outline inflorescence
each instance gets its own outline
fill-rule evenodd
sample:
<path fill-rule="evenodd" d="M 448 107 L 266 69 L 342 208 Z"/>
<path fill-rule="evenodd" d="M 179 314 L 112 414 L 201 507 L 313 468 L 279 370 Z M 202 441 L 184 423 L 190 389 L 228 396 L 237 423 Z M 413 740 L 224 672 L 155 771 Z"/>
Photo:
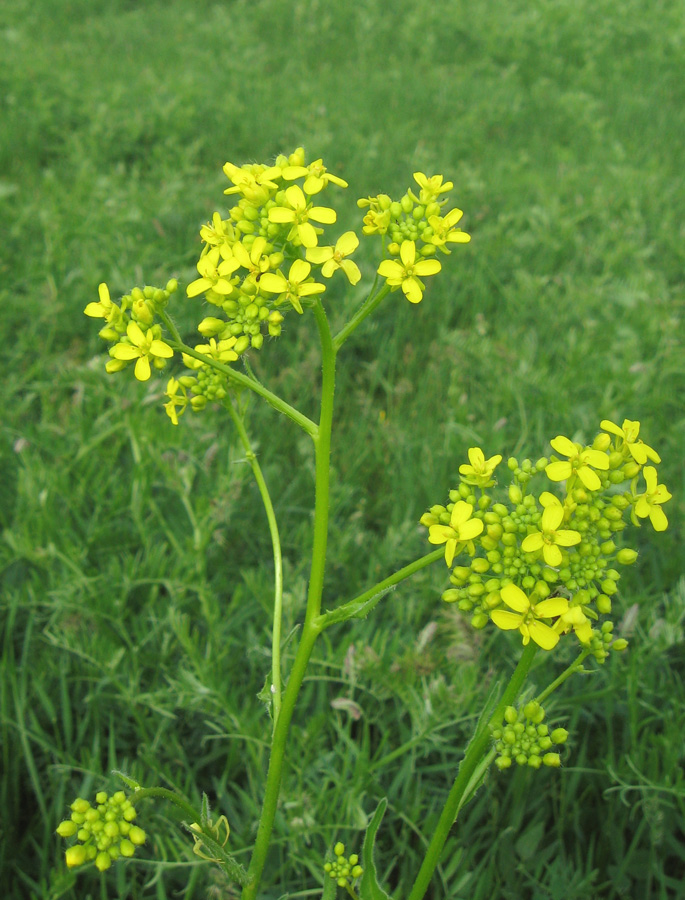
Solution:
<path fill-rule="evenodd" d="M 260 351 L 266 337 L 279 337 L 287 312 L 303 313 L 327 289 L 324 282 L 340 270 L 352 286 L 361 280 L 361 271 L 351 257 L 360 243 L 355 231 L 344 232 L 334 244 L 319 245 L 326 226 L 334 225 L 338 216 L 332 208 L 320 205 L 318 195 L 331 185 L 346 189 L 347 182 L 328 171 L 320 158 L 306 165 L 303 147 L 289 155 L 278 156 L 272 165 L 226 163 L 223 170 L 231 185 L 223 192 L 237 200 L 225 216 L 218 212 L 199 230 L 203 246 L 197 266 L 197 276 L 185 289 L 188 299 L 203 298 L 213 311 L 199 322 L 198 331 L 206 341 L 192 348 L 199 357 L 183 351 L 181 360 L 187 372 L 169 378 L 165 410 L 174 425 L 188 407 L 195 411 L 226 397 L 229 387 L 226 369 L 250 350 Z M 449 243 L 466 243 L 471 237 L 456 226 L 463 214 L 458 208 L 442 214 L 447 199 L 440 197 L 453 187 L 439 175 L 429 176 L 419 172 L 414 174 L 419 193 L 409 190 L 398 202 L 385 195 L 358 201 L 360 206 L 369 208 L 364 217 L 363 233 L 383 235 L 384 258 L 377 270 L 392 291 L 400 289 L 413 304 L 421 300 L 425 286 L 421 278 L 441 270 L 435 253 L 450 254 Z M 99 287 L 99 301 L 87 305 L 85 315 L 106 321 L 99 335 L 110 344 L 107 372 L 116 373 L 133 366 L 135 378 L 146 382 L 154 369 L 163 370 L 174 355 L 173 337 L 166 334 L 172 326 L 165 307 L 178 286 L 172 278 L 164 288 L 136 287 L 116 304 L 104 282 Z"/>
<path fill-rule="evenodd" d="M 65 854 L 66 864 L 71 868 L 80 866 L 92 861 L 101 872 L 110 867 L 113 861 L 121 857 L 132 857 L 136 848 L 145 842 L 146 834 L 140 827 L 132 824 L 138 814 L 123 790 L 110 795 L 103 791 L 96 794 L 94 808 L 86 799 L 78 798 L 71 804 L 71 817 L 60 823 L 56 830 L 61 837 L 68 838 L 75 835 L 78 842 L 67 849 Z"/>
<path fill-rule="evenodd" d="M 639 439 L 640 423 L 625 419 L 622 428 L 605 419 L 600 433 L 589 447 L 559 435 L 550 442 L 556 455 L 536 461 L 508 459 L 512 480 L 504 499 L 493 497 L 494 473 L 502 458 L 498 455 L 486 460 L 481 448 L 469 449 L 469 463 L 460 466 L 460 482 L 445 505 L 435 505 L 421 519 L 431 543 L 444 545 L 452 586 L 441 596 L 469 614 L 472 626 L 479 629 L 491 622 L 502 630 L 519 630 L 526 645 L 531 639 L 546 651 L 555 647 L 562 635 L 573 632 L 583 647 L 590 648 L 598 661 L 603 662 L 609 649 L 624 650 L 628 641 L 613 638 L 613 623 L 608 618 L 599 626 L 600 616 L 610 616 L 620 577 L 619 567 L 633 563 L 638 553 L 630 547 L 617 547 L 628 519 L 636 526 L 647 517 L 657 532 L 668 527 L 662 505 L 672 497 L 651 464 L 661 462 L 658 453 Z M 546 474 L 547 484 L 534 490 L 535 481 Z"/>

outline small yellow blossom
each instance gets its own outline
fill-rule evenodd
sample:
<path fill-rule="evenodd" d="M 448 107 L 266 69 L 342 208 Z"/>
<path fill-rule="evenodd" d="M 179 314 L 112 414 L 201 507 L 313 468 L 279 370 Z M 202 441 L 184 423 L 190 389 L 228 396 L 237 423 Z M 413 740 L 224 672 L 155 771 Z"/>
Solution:
<path fill-rule="evenodd" d="M 155 337 L 155 332 L 153 328 L 143 332 L 138 324 L 130 322 L 126 331 L 129 343 L 120 342 L 110 349 L 110 354 L 115 360 L 124 361 L 137 360 L 134 371 L 136 379 L 140 381 L 147 381 L 151 375 L 150 358 L 155 366 L 162 368 L 164 360 L 173 357 L 173 349 L 163 341 Z"/>
<path fill-rule="evenodd" d="M 318 247 L 306 249 L 306 257 L 308 261 L 322 266 L 321 272 L 324 277 L 329 278 L 337 269 L 341 269 L 353 286 L 361 279 L 361 273 L 356 263 L 346 258 L 358 248 L 359 239 L 353 231 L 348 231 L 341 236 L 336 243 L 335 247 Z"/>
<path fill-rule="evenodd" d="M 264 255 L 267 245 L 266 239 L 260 235 L 254 241 L 248 250 L 242 242 L 237 242 L 233 244 L 232 249 L 233 256 L 238 262 L 241 267 L 247 269 L 255 281 L 265 272 L 269 269 L 270 265 L 268 256 Z"/>
<path fill-rule="evenodd" d="M 564 508 L 558 498 L 548 492 L 543 492 L 539 500 L 544 506 L 540 530 L 528 535 L 521 544 L 522 549 L 526 552 L 542 551 L 545 563 L 552 567 L 557 567 L 561 564 L 562 556 L 560 546 L 567 547 L 580 543 L 581 535 L 573 530 L 560 530 L 559 528 L 564 518 Z"/>
<path fill-rule="evenodd" d="M 348 183 L 342 179 L 328 172 L 321 158 L 305 166 L 290 165 L 282 169 L 282 176 L 284 180 L 289 181 L 294 180 L 301 177 L 305 177 L 303 188 L 304 192 L 310 195 L 315 194 L 323 190 L 330 182 L 346 189 Z"/>
<path fill-rule="evenodd" d="M 527 645 L 531 639 L 545 650 L 552 650 L 559 641 L 559 633 L 539 619 L 561 616 L 568 611 L 568 599 L 559 597 L 551 598 L 535 603 L 516 585 L 510 583 L 501 589 L 501 598 L 514 612 L 498 609 L 493 610 L 490 615 L 496 626 L 504 630 L 518 629 L 523 637 L 523 644 Z"/>
<path fill-rule="evenodd" d="M 498 454 L 486 460 L 483 451 L 477 447 L 468 449 L 469 464 L 460 465 L 459 472 L 462 476 L 462 480 L 466 483 L 482 487 L 490 486 L 493 483 L 492 476 L 495 469 L 502 459 L 502 456 Z"/>
<path fill-rule="evenodd" d="M 581 605 L 576 606 L 570 606 L 566 612 L 561 614 L 554 627 L 557 632 L 564 633 L 573 629 L 581 644 L 588 644 L 592 638 L 593 630 L 591 623 L 583 611 Z"/>
<path fill-rule="evenodd" d="M 274 301 L 278 304 L 286 301 L 290 303 L 300 315 L 303 311 L 300 298 L 325 292 L 325 285 L 310 281 L 306 282 L 312 266 L 303 260 L 297 259 L 292 263 L 287 280 L 281 272 L 275 273 L 265 273 L 260 280 L 260 288 L 270 293 L 277 293 L 281 295 Z"/>
<path fill-rule="evenodd" d="M 270 167 L 260 164 L 238 167 L 227 161 L 222 170 L 233 183 L 233 187 L 226 189 L 225 194 L 241 193 L 245 198 L 254 203 L 263 203 L 268 199 L 272 192 L 278 190 L 278 184 L 272 179 L 281 177 L 281 167 L 274 166 Z"/>
<path fill-rule="evenodd" d="M 213 248 L 199 259 L 197 269 L 201 277 L 190 283 L 187 287 L 187 297 L 192 298 L 206 291 L 211 290 L 221 295 L 228 295 L 233 291 L 233 287 L 227 277 L 240 267 L 240 262 L 233 256 L 232 249 L 226 244 Z"/>
<path fill-rule="evenodd" d="M 223 244 L 232 244 L 235 239 L 235 232 L 232 223 L 228 220 L 222 220 L 219 212 L 213 214 L 212 223 L 201 226 L 200 233 L 201 239 L 207 244 L 211 246 L 220 246 Z"/>
<path fill-rule="evenodd" d="M 453 188 L 453 182 L 447 182 L 443 183 L 443 175 L 436 175 L 429 177 L 423 173 L 417 172 L 412 175 L 420 188 L 419 203 L 426 205 L 437 199 L 440 194 L 448 191 Z"/>
<path fill-rule="evenodd" d="M 603 430 L 622 438 L 624 443 L 634 460 L 640 465 L 644 465 L 648 459 L 656 463 L 661 463 L 661 458 L 657 452 L 638 438 L 640 427 L 640 422 L 625 419 L 621 428 L 609 420 L 602 420 L 600 426 Z"/>
<path fill-rule="evenodd" d="M 431 524 L 428 539 L 430 543 L 435 544 L 446 543 L 445 555 L 447 566 L 451 565 L 455 555 L 458 543 L 467 543 L 483 532 L 483 520 L 471 518 L 473 511 L 473 505 L 463 501 L 459 501 L 454 504 L 452 511 L 449 525 Z"/>
<path fill-rule="evenodd" d="M 646 484 L 646 491 L 637 497 L 634 510 L 639 519 L 649 517 L 651 523 L 656 531 L 665 531 L 668 525 L 667 518 L 660 505 L 671 499 L 672 495 L 664 484 L 657 484 L 657 470 L 652 466 L 645 466 L 643 473 Z"/>
<path fill-rule="evenodd" d="M 427 220 L 432 232 L 429 242 L 438 248 L 444 253 L 449 255 L 452 252 L 444 245 L 447 243 L 465 243 L 470 242 L 471 236 L 467 233 L 454 227 L 459 220 L 463 217 L 463 211 L 455 208 L 444 216 L 431 215 Z"/>
<path fill-rule="evenodd" d="M 553 481 L 562 481 L 577 475 L 588 490 L 598 490 L 601 486 L 600 477 L 593 471 L 593 467 L 604 471 L 609 469 L 609 460 L 607 454 L 590 448 L 582 449 L 564 436 L 558 436 L 550 442 L 553 449 L 562 455 L 570 458 L 566 461 L 559 461 L 548 464 L 545 470 L 548 477 Z"/>
<path fill-rule="evenodd" d="M 173 425 L 178 425 L 178 418 L 185 410 L 188 404 L 188 398 L 186 388 L 176 379 L 172 377 L 169 380 L 167 387 L 166 394 L 170 399 L 164 406 L 166 412 L 171 420 Z"/>
<path fill-rule="evenodd" d="M 416 244 L 412 241 L 403 241 L 400 248 L 401 263 L 394 260 L 382 260 L 377 272 L 385 278 L 391 287 L 401 286 L 404 293 L 408 300 L 413 303 L 419 303 L 423 295 L 424 286 L 419 277 L 435 274 L 441 270 L 441 263 L 434 259 L 421 259 L 416 262 Z"/>
<path fill-rule="evenodd" d="M 90 317 L 105 319 L 109 323 L 113 323 L 122 312 L 119 308 L 111 299 L 108 287 L 106 283 L 102 283 L 98 286 L 99 302 L 92 302 L 87 305 L 83 313 Z"/>
<path fill-rule="evenodd" d="M 325 224 L 334 224 L 337 218 L 335 210 L 325 207 L 310 207 L 302 190 L 299 186 L 293 185 L 285 190 L 285 197 L 288 207 L 278 206 L 269 209 L 269 221 L 278 224 L 285 224 L 292 223 L 292 228 L 287 240 L 292 240 L 297 237 L 305 248 L 316 247 L 318 239 L 316 230 L 309 220 Z"/>

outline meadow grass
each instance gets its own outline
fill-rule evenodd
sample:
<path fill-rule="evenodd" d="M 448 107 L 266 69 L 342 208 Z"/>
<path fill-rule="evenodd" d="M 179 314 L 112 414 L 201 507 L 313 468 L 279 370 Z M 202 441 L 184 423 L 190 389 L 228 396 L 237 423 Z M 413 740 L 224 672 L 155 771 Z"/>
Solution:
<path fill-rule="evenodd" d="M 683 496 L 683 243 L 684 23 L 676 4 L 628 2 L 367 2 L 345 9 L 323 0 L 135 3 L 98 0 L 6 0 L 0 12 L 2 106 L 0 134 L 0 344 L 5 400 L 0 429 L 0 618 L 3 644 L 0 677 L 0 885 L 13 900 L 234 896 L 190 851 L 187 835 L 167 821 L 174 811 L 151 806 L 143 813 L 149 842 L 142 862 L 116 865 L 107 875 L 66 873 L 55 828 L 75 795 L 92 795 L 118 767 L 147 784 L 174 786 L 197 801 L 203 790 L 231 823 L 231 846 L 246 861 L 258 817 L 271 723 L 257 696 L 269 672 L 271 559 L 263 512 L 242 451 L 224 416 L 210 409 L 173 429 L 160 406 L 166 379 L 107 378 L 96 328 L 81 313 L 104 279 L 115 297 L 135 284 L 194 279 L 199 225 L 224 205 L 222 163 L 264 160 L 302 144 L 352 185 L 335 197 L 341 230 L 360 225 L 354 199 L 381 191 L 401 195 L 418 169 L 450 178 L 473 242 L 457 248 L 417 308 L 394 293 L 344 348 L 338 381 L 327 605 L 349 598 L 427 550 L 418 519 L 427 506 L 443 501 L 469 446 L 537 459 L 556 433 L 591 440 L 601 419 L 639 418 L 646 440 L 661 452 L 671 528 L 655 540 L 648 525 L 636 537 L 642 556 L 621 582 L 630 652 L 564 689 L 547 715 L 571 731 L 569 756 L 561 772 L 517 771 L 493 776 L 461 816 L 432 889 L 434 898 L 668 898 L 681 896 L 685 869 L 685 777 L 683 773 L 685 597 L 681 555 Z M 457 611 L 440 604 L 446 570 L 436 565 L 389 595 L 369 619 L 327 633 L 314 658 L 294 722 L 289 765 L 262 897 L 316 896 L 324 851 L 340 838 L 354 848 L 379 797 L 390 798 L 378 846 L 379 871 L 396 898 L 406 895 L 488 687 L 498 671 L 511 669 L 517 648 L 504 636 L 475 634 Z M 248 418 L 283 534 L 286 584 L 284 635 L 302 621 L 314 483 L 312 449 L 287 420 L 254 403 Z M 282 338 L 265 346 L 255 364 L 260 378 L 311 416 L 317 411 L 319 360 L 313 323 L 288 320 Z M 333 323 L 342 323 L 350 303 L 335 285 L 326 296 Z M 198 305 L 180 301 L 175 312 L 184 336 L 192 336 Z M 377 247 L 364 241 L 359 253 L 365 282 L 371 283 Z"/>

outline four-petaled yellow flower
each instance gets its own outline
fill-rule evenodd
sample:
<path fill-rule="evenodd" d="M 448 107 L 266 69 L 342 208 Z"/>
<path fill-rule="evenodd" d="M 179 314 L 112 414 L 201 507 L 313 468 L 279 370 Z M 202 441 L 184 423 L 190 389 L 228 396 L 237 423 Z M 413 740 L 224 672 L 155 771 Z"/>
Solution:
<path fill-rule="evenodd" d="M 394 260 L 383 260 L 378 269 L 378 273 L 387 279 L 387 284 L 393 287 L 401 286 L 404 293 L 408 300 L 413 303 L 419 303 L 423 295 L 424 286 L 419 277 L 435 274 L 441 270 L 441 263 L 434 258 L 416 260 L 416 244 L 412 241 L 403 241 L 400 248 L 401 263 Z"/>
<path fill-rule="evenodd" d="M 281 177 L 281 168 L 276 166 L 268 167 L 261 164 L 238 167 L 228 161 L 223 167 L 223 171 L 232 182 L 234 186 L 225 190 L 225 194 L 241 193 L 248 200 L 255 203 L 264 203 L 269 197 L 270 191 L 277 190 L 278 184 L 270 179 Z"/>
<path fill-rule="evenodd" d="M 545 650 L 552 650 L 560 640 L 558 632 L 540 620 L 546 618 L 552 618 L 568 613 L 568 599 L 559 597 L 551 598 L 535 603 L 517 586 L 511 583 L 500 590 L 502 601 L 514 612 L 498 609 L 493 610 L 490 615 L 496 626 L 504 630 L 518 629 L 523 637 L 523 644 L 527 645 L 531 639 Z"/>
<path fill-rule="evenodd" d="M 136 379 L 140 381 L 145 381 L 149 379 L 151 374 L 150 359 L 160 367 L 156 362 L 173 357 L 173 349 L 163 341 L 154 337 L 154 329 L 149 329 L 144 333 L 136 322 L 131 322 L 127 327 L 127 336 L 130 343 L 119 342 L 111 348 L 110 354 L 115 360 L 124 361 L 137 360 L 134 371 Z"/>
<path fill-rule="evenodd" d="M 576 531 L 559 529 L 564 517 L 564 508 L 558 498 L 548 492 L 543 492 L 539 498 L 544 507 L 540 530 L 528 535 L 520 545 L 525 552 L 534 552 L 541 549 L 545 563 L 552 567 L 558 567 L 562 560 L 562 553 L 559 546 L 568 547 L 580 543 L 581 535 Z"/>
<path fill-rule="evenodd" d="M 661 463 L 661 458 L 657 452 L 638 438 L 640 427 L 640 422 L 625 419 L 621 428 L 609 420 L 601 420 L 600 427 L 604 430 L 619 437 L 623 438 L 624 443 L 636 463 L 640 465 L 644 465 L 648 459 L 656 463 Z"/>
<path fill-rule="evenodd" d="M 225 243 L 231 244 L 235 238 L 235 232 L 232 223 L 228 220 L 222 220 L 219 212 L 214 212 L 211 224 L 201 225 L 200 232 L 201 239 L 207 244 L 214 246 L 219 246 Z"/>
<path fill-rule="evenodd" d="M 429 177 L 419 171 L 412 175 L 420 188 L 419 200 L 421 204 L 426 205 L 435 200 L 440 194 L 448 191 L 453 188 L 453 182 L 447 182 L 443 183 L 443 175 L 436 175 Z"/>
<path fill-rule="evenodd" d="M 354 231 L 348 231 L 341 236 L 336 243 L 335 247 L 318 247 L 306 249 L 306 257 L 310 262 L 322 265 L 321 274 L 328 279 L 337 269 L 341 269 L 353 286 L 361 279 L 361 273 L 356 263 L 346 258 L 358 248 L 359 240 Z"/>
<path fill-rule="evenodd" d="M 660 505 L 671 499 L 672 495 L 667 489 L 665 485 L 657 483 L 657 470 L 652 466 L 645 466 L 643 473 L 646 484 L 646 492 L 638 496 L 635 505 L 635 514 L 641 518 L 649 517 L 652 525 L 656 531 L 665 531 L 668 525 L 667 518 Z"/>
<path fill-rule="evenodd" d="M 545 470 L 548 477 L 553 481 L 562 481 L 577 475 L 588 490 L 598 490 L 601 486 L 600 477 L 592 470 L 594 468 L 605 471 L 609 469 L 609 460 L 606 453 L 588 448 L 582 449 L 565 436 L 557 436 L 550 442 L 553 449 L 562 455 L 570 458 L 566 461 L 559 461 L 548 464 Z"/>
<path fill-rule="evenodd" d="M 462 480 L 466 483 L 482 487 L 486 487 L 492 484 L 492 476 L 495 469 L 502 459 L 502 455 L 496 455 L 486 460 L 483 451 L 477 447 L 468 449 L 469 464 L 462 464 L 459 468 L 459 472 L 462 476 Z"/>
<path fill-rule="evenodd" d="M 452 252 L 444 245 L 448 242 L 453 243 L 465 243 L 470 242 L 471 238 L 469 234 L 454 227 L 458 221 L 462 218 L 463 214 L 462 210 L 454 208 L 444 216 L 431 215 L 428 219 L 428 223 L 433 232 L 429 242 L 448 255 Z"/>
<path fill-rule="evenodd" d="M 269 261 L 268 256 L 264 255 L 267 244 L 265 237 L 259 236 L 254 241 L 248 251 L 243 243 L 239 242 L 234 243 L 232 249 L 233 256 L 238 262 L 241 267 L 247 269 L 252 276 L 256 279 L 269 269 Z"/>
<path fill-rule="evenodd" d="M 446 564 L 450 566 L 454 558 L 458 544 L 467 542 L 478 536 L 483 530 L 484 525 L 482 519 L 472 519 L 473 505 L 463 501 L 459 501 L 454 504 L 451 514 L 449 525 L 434 524 L 430 526 L 428 539 L 430 543 L 437 544 L 446 543 L 445 554 Z"/>
<path fill-rule="evenodd" d="M 178 425 L 178 416 L 184 412 L 188 404 L 188 398 L 186 388 L 176 379 L 172 377 L 168 382 L 166 393 L 170 400 L 164 406 L 166 412 L 171 420 L 173 425 Z"/>
<path fill-rule="evenodd" d="M 206 291 L 211 290 L 221 295 L 225 296 L 233 292 L 233 287 L 227 278 L 240 267 L 240 262 L 233 255 L 232 249 L 226 244 L 214 247 L 201 257 L 197 264 L 197 269 L 201 277 L 190 283 L 187 287 L 187 297 L 192 298 Z"/>
<path fill-rule="evenodd" d="M 303 260 L 298 259 L 293 262 L 287 280 L 281 272 L 275 273 L 265 273 L 260 280 L 260 288 L 270 293 L 277 293 L 281 295 L 275 302 L 279 304 L 286 301 L 290 302 L 297 312 L 301 314 L 303 310 L 301 305 L 300 298 L 325 292 L 325 285 L 314 282 L 306 282 L 312 266 Z"/>
<path fill-rule="evenodd" d="M 297 236 L 304 248 L 311 248 L 316 246 L 318 240 L 315 228 L 309 221 L 310 219 L 323 224 L 334 224 L 337 218 L 335 210 L 325 207 L 310 207 L 300 186 L 294 185 L 285 190 L 285 197 L 288 207 L 278 206 L 269 209 L 269 221 L 278 224 L 292 223 L 293 227 L 288 236 L 288 240 L 292 240 Z"/>
<path fill-rule="evenodd" d="M 120 309 L 111 299 L 108 287 L 106 283 L 102 283 L 98 286 L 99 302 L 92 302 L 87 305 L 84 312 L 87 316 L 97 318 L 103 318 L 109 323 L 115 322 L 121 313 Z"/>
<path fill-rule="evenodd" d="M 348 183 L 339 177 L 329 173 L 323 163 L 321 158 L 311 163 L 307 166 L 297 166 L 293 165 L 282 168 L 282 176 L 287 182 L 301 177 L 305 177 L 303 188 L 304 192 L 310 195 L 315 194 L 323 190 L 330 182 L 344 188 L 348 187 Z"/>

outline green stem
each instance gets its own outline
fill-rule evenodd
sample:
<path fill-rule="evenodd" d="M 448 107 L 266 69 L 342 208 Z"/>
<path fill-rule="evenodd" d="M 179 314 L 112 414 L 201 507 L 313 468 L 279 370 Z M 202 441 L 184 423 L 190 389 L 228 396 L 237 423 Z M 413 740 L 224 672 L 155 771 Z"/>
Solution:
<path fill-rule="evenodd" d="M 535 699 L 540 704 L 573 674 L 582 668 L 582 664 L 592 651 L 589 649 L 585 649 L 579 655 L 573 663 L 563 672 Z"/>
<path fill-rule="evenodd" d="M 518 694 L 529 671 L 538 645 L 531 642 L 525 647 L 517 666 L 490 720 L 477 731 L 469 745 L 430 842 L 415 882 L 407 900 L 420 900 L 424 897 L 435 869 L 438 863 L 446 840 L 457 815 L 463 797 L 471 783 L 472 778 L 482 759 L 486 755 L 492 738 L 490 729 L 501 722 L 506 706 L 511 705 Z"/>
<path fill-rule="evenodd" d="M 188 818 L 188 825 L 200 821 L 201 815 L 192 805 L 176 792 L 159 787 L 153 788 L 142 788 L 135 790 L 130 799 L 137 804 L 139 800 L 145 799 L 149 797 L 158 797 L 168 800 L 176 805 L 185 813 Z"/>
<path fill-rule="evenodd" d="M 315 641 L 321 631 L 313 624 L 305 622 L 297 652 L 284 694 L 280 713 L 273 734 L 262 810 L 254 847 L 248 870 L 248 883 L 244 888 L 241 896 L 243 900 L 255 900 L 266 859 L 278 803 L 288 731 L 293 712 Z"/>
<path fill-rule="evenodd" d="M 314 644 L 321 630 L 317 622 L 321 607 L 328 529 L 331 430 L 333 413 L 336 353 L 332 341 L 326 315 L 320 302 L 317 298 L 314 308 L 322 349 L 322 391 L 320 421 L 313 436 L 315 448 L 316 471 L 315 482 L 315 509 L 312 557 L 305 620 L 299 645 L 283 696 L 281 710 L 273 732 L 264 799 L 253 852 L 248 869 L 248 883 L 243 889 L 242 900 L 255 900 L 266 860 L 279 797 L 289 725 Z"/>
<path fill-rule="evenodd" d="M 273 726 L 275 730 L 281 707 L 281 637 L 283 590 L 282 555 L 278 527 L 272 502 L 262 471 L 252 447 L 242 420 L 230 399 L 224 403 L 232 418 L 244 448 L 262 499 L 268 522 L 271 538 L 274 563 L 274 602 L 272 644 L 272 682 L 271 686 L 273 710 Z"/>
<path fill-rule="evenodd" d="M 347 339 L 356 329 L 377 307 L 387 294 L 391 291 L 391 287 L 385 284 L 374 297 L 370 295 L 358 309 L 350 320 L 333 339 L 333 347 L 336 353 Z"/>
<path fill-rule="evenodd" d="M 323 630 L 336 622 L 345 620 L 344 612 L 349 609 L 353 616 L 356 609 L 362 606 L 368 601 L 382 594 L 397 584 L 436 561 L 444 557 L 444 549 L 440 548 L 426 555 L 402 568 L 387 578 L 379 582 L 360 595 L 336 608 L 323 614 L 318 618 L 317 622 Z"/>
<path fill-rule="evenodd" d="M 168 315 L 163 312 L 159 314 L 174 339 L 167 342 L 169 346 L 198 360 L 224 374 L 235 383 L 256 393 L 268 402 L 273 408 L 287 416 L 314 439 L 318 433 L 318 426 L 304 415 L 281 398 L 250 377 L 190 347 L 183 342 L 174 324 Z"/>

